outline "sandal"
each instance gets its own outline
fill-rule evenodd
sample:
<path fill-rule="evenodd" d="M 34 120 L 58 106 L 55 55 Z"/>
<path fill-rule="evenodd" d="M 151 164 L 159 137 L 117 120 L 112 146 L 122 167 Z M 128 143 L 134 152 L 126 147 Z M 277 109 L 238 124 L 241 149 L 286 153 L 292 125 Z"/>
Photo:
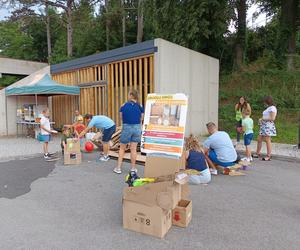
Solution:
<path fill-rule="evenodd" d="M 252 156 L 254 158 L 260 158 L 261 156 L 261 154 L 254 153 Z"/>
<path fill-rule="evenodd" d="M 271 157 L 269 156 L 265 157 L 263 157 L 262 160 L 265 161 L 271 161 Z"/>

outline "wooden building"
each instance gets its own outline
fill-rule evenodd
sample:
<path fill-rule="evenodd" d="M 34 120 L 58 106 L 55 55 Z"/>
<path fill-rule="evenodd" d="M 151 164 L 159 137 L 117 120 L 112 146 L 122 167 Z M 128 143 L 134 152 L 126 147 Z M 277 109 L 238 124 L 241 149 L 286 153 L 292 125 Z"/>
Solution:
<path fill-rule="evenodd" d="M 128 92 L 130 88 L 138 89 L 141 103 L 144 103 L 148 93 L 163 93 L 168 94 L 181 92 L 189 95 L 189 118 L 190 122 L 187 127 L 187 132 L 199 133 L 201 134 L 205 133 L 205 122 L 210 121 L 218 122 L 218 94 L 219 72 L 219 63 L 217 59 L 199 53 L 161 39 L 156 39 L 132 45 L 72 60 L 51 66 L 51 73 L 53 80 L 66 85 L 78 85 L 80 88 L 80 97 L 68 96 L 57 96 L 52 98 L 52 112 L 56 127 L 60 127 L 64 124 L 69 124 L 72 120 L 74 110 L 79 109 L 81 113 L 102 114 L 109 116 L 115 121 L 117 125 L 120 125 L 119 107 L 127 100 Z"/>

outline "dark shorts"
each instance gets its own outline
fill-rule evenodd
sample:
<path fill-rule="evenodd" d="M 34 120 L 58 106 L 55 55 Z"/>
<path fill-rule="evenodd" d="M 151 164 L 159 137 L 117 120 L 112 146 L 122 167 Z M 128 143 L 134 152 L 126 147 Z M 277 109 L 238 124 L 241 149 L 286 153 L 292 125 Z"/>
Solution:
<path fill-rule="evenodd" d="M 214 150 L 210 150 L 209 153 L 209 157 L 212 162 L 222 167 L 227 167 L 232 166 L 236 164 L 236 162 L 222 162 L 217 159 L 217 156 Z"/>
<path fill-rule="evenodd" d="M 252 140 L 253 140 L 254 134 L 252 133 L 248 134 L 245 134 L 244 137 L 244 145 L 246 146 L 250 145 Z"/>
<path fill-rule="evenodd" d="M 123 123 L 122 130 L 120 138 L 120 143 L 125 144 L 127 144 L 131 142 L 138 143 L 141 141 L 141 124 L 124 124 Z"/>
<path fill-rule="evenodd" d="M 113 126 L 107 129 L 104 129 L 103 132 L 102 140 L 104 143 L 108 143 L 111 139 L 113 134 L 115 133 L 116 129 L 116 125 L 113 125 Z"/>

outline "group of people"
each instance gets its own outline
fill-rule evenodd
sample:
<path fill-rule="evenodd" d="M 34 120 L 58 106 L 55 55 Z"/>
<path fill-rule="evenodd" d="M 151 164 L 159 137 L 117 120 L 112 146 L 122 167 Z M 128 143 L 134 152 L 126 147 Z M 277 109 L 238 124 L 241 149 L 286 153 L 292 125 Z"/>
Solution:
<path fill-rule="evenodd" d="M 187 169 L 197 170 L 197 174 L 190 174 L 190 182 L 194 184 L 206 184 L 210 182 L 212 174 L 217 174 L 217 166 L 225 168 L 232 166 L 239 162 L 241 160 L 249 162 L 253 161 L 253 158 L 260 158 L 265 161 L 270 161 L 272 148 L 271 137 L 276 136 L 276 128 L 274 122 L 277 114 L 277 110 L 274 104 L 271 96 L 266 96 L 263 101 L 266 109 L 263 111 L 262 116 L 258 121 L 259 129 L 259 134 L 257 140 L 257 147 L 256 151 L 252 156 L 250 146 L 255 134 L 253 130 L 254 125 L 251 117 L 251 107 L 244 96 L 241 96 L 238 103 L 235 106 L 236 117 L 237 143 L 240 142 L 241 133 L 243 135 L 246 157 L 241 159 L 235 150 L 235 146 L 232 142 L 229 135 L 223 131 L 218 131 L 217 127 L 212 121 L 206 124 L 209 136 L 204 142 L 202 148 L 196 137 L 192 135 L 185 139 L 186 161 L 187 159 L 186 165 Z M 262 141 L 266 141 L 267 151 L 267 156 L 261 158 Z"/>
<path fill-rule="evenodd" d="M 186 165 L 187 169 L 197 170 L 197 174 L 191 176 L 190 181 L 195 184 L 204 183 L 209 183 L 211 180 L 211 174 L 217 174 L 217 166 L 226 168 L 235 165 L 240 159 L 232 142 L 228 133 L 219 130 L 213 121 L 206 124 L 209 135 L 201 147 L 197 138 L 191 135 L 185 139 Z M 274 123 L 277 114 L 277 110 L 273 103 L 272 97 L 268 96 L 264 98 L 264 103 L 266 107 L 259 121 L 259 132 L 256 153 L 251 155 L 250 145 L 254 136 L 253 127 L 253 121 L 251 117 L 251 107 L 243 95 L 235 106 L 236 117 L 237 143 L 239 143 L 242 132 L 246 150 L 246 157 L 241 160 L 251 162 L 253 157 L 257 158 L 261 157 L 262 142 L 265 141 L 267 146 L 267 156 L 261 159 L 269 162 L 271 159 L 271 137 L 276 135 L 276 128 Z M 144 108 L 138 101 L 138 92 L 135 90 L 131 90 L 128 95 L 128 101 L 121 106 L 119 111 L 122 119 L 122 129 L 120 139 L 120 143 L 119 156 L 117 164 L 113 171 L 118 174 L 122 174 L 122 164 L 127 144 L 130 144 L 131 166 L 131 171 L 137 171 L 136 167 L 137 147 L 141 140 L 141 130 L 144 113 Z M 66 146 L 66 139 L 69 138 L 69 129 L 73 126 L 76 137 L 80 140 L 84 138 L 85 134 L 93 128 L 102 130 L 102 137 L 103 151 L 99 159 L 101 161 L 109 161 L 109 143 L 113 135 L 116 131 L 116 125 L 114 121 L 108 117 L 103 115 L 96 115 L 86 114 L 83 118 L 77 110 L 73 125 L 65 125 L 63 130 L 62 149 Z M 49 109 L 43 111 L 43 115 L 41 119 L 41 133 L 44 143 L 44 156 L 46 159 L 51 156 L 48 151 L 48 144 L 51 133 L 57 133 L 57 131 L 51 129 L 49 119 Z M 83 123 L 85 117 L 87 124 L 87 128 Z"/>
<path fill-rule="evenodd" d="M 119 111 L 122 119 L 122 129 L 120 139 L 120 145 L 118 162 L 116 167 L 113 171 L 118 174 L 122 174 L 122 164 L 127 144 L 130 144 L 131 162 L 131 168 L 133 171 L 137 171 L 136 167 L 137 147 L 138 143 L 141 141 L 142 125 L 144 110 L 143 106 L 138 101 L 138 92 L 135 90 L 131 90 L 128 95 L 128 101 L 121 106 Z M 67 139 L 72 137 L 71 128 L 73 128 L 76 137 L 83 143 L 83 139 L 86 133 L 95 128 L 102 131 L 102 139 L 103 151 L 100 156 L 99 161 L 109 161 L 109 150 L 110 148 L 109 143 L 113 135 L 116 131 L 116 125 L 114 121 L 108 117 L 103 115 L 94 115 L 88 114 L 81 116 L 78 110 L 75 113 L 75 117 L 72 125 L 65 125 L 63 128 L 62 142 L 61 143 L 63 152 L 65 148 Z M 43 113 L 40 124 L 41 134 L 46 135 L 40 140 L 44 142 L 43 149 L 45 159 L 49 159 L 51 155 L 48 150 L 48 143 L 50 140 L 50 135 L 57 132 L 57 131 L 50 129 L 49 115 L 49 111 L 47 108 Z M 85 118 L 88 125 L 86 127 L 83 123 Z"/>

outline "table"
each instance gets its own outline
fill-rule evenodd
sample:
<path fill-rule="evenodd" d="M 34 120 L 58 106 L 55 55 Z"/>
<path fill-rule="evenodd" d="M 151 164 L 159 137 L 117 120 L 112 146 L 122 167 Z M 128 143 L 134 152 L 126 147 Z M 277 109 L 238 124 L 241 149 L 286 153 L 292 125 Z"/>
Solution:
<path fill-rule="evenodd" d="M 27 121 L 18 121 L 16 122 L 17 134 L 17 138 L 19 135 L 19 126 L 21 126 L 21 134 L 23 134 L 24 128 L 25 127 L 27 127 L 29 129 L 34 129 L 36 131 L 38 129 L 39 129 L 40 124 L 39 122 Z M 51 125 L 55 124 L 55 122 L 50 122 L 50 126 Z M 36 133 L 35 132 L 34 138 L 36 137 Z"/>

